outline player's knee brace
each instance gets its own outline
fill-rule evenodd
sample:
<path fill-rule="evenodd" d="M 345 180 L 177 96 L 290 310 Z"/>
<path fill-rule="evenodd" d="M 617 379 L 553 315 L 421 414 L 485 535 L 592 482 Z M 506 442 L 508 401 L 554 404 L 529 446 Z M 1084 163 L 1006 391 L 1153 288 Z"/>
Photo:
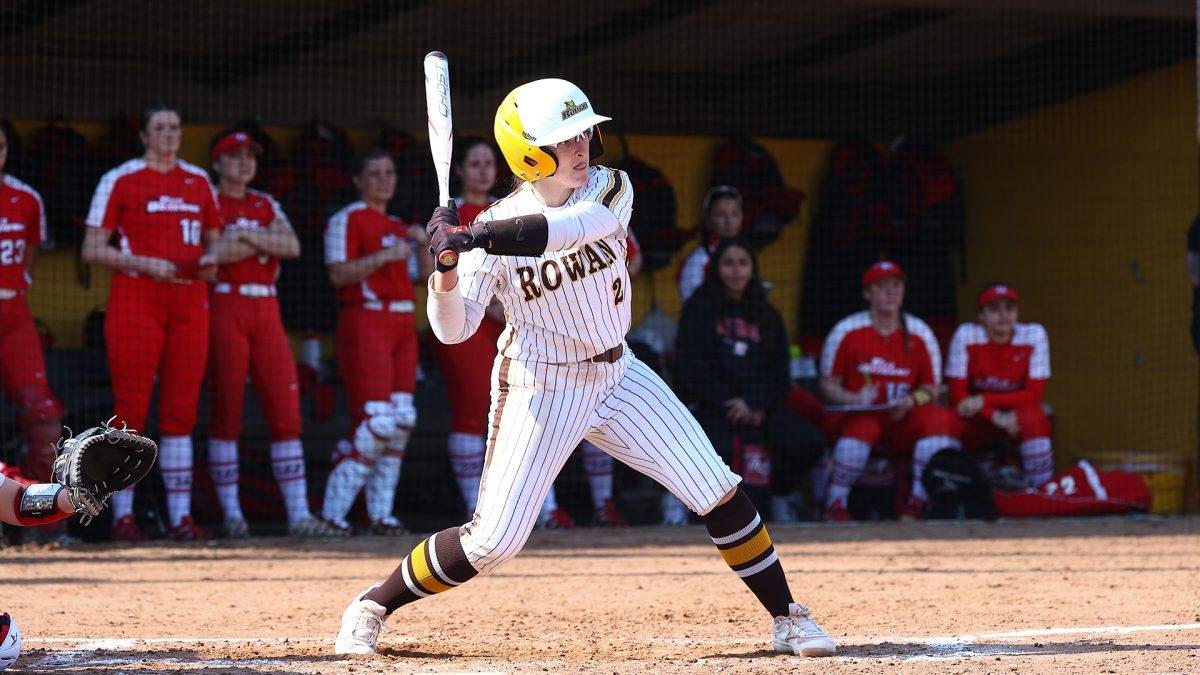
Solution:
<path fill-rule="evenodd" d="M 398 427 L 391 403 L 387 401 L 369 401 L 364 406 L 364 412 L 366 416 L 356 429 L 354 436 L 354 443 L 355 449 L 364 459 L 373 460 L 383 453 L 388 443 L 397 433 Z"/>
<path fill-rule="evenodd" d="M 415 426 L 417 419 L 417 411 L 415 407 L 412 394 L 407 392 L 394 392 L 391 396 L 391 402 L 397 426 L 406 429 L 410 429 Z"/>
<path fill-rule="evenodd" d="M 390 409 L 392 420 L 391 434 L 384 440 L 385 451 L 389 454 L 402 456 L 406 448 L 417 419 L 417 412 L 413 403 L 413 395 L 404 391 L 391 394 Z"/>

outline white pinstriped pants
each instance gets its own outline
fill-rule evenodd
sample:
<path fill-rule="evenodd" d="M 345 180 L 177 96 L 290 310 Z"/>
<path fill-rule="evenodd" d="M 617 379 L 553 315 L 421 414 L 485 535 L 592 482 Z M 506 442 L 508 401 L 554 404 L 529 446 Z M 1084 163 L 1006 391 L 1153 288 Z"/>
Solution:
<path fill-rule="evenodd" d="M 529 363 L 498 357 L 491 372 L 493 385 L 487 451 L 477 507 L 472 520 L 460 530 L 464 550 L 471 564 L 481 572 L 491 571 L 518 553 L 529 536 L 550 486 L 579 442 L 586 439 L 625 464 L 660 483 L 701 516 L 742 480 L 720 458 L 697 422 L 661 378 L 625 348 L 625 355 L 613 364 L 585 362 L 565 364 Z"/>

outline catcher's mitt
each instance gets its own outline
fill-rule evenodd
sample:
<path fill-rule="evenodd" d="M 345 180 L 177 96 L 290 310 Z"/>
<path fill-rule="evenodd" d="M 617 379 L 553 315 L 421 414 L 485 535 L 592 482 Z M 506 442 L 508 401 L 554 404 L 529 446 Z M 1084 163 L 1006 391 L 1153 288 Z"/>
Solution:
<path fill-rule="evenodd" d="M 157 457 L 158 447 L 154 441 L 126 428 L 110 427 L 111 420 L 62 441 L 53 468 L 54 481 L 66 487 L 85 524 L 96 515 L 111 495 L 135 484 L 148 474 Z"/>

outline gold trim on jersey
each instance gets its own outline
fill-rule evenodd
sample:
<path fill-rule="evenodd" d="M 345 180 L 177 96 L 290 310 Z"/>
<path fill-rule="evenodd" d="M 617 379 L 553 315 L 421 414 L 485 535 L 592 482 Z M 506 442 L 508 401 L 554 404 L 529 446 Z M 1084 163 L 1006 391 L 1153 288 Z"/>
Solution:
<path fill-rule="evenodd" d="M 600 195 L 598 200 L 601 205 L 612 211 L 612 205 L 619 202 L 625 191 L 626 187 L 626 183 L 620 171 L 612 169 L 605 168 L 610 174 L 610 183 Z"/>

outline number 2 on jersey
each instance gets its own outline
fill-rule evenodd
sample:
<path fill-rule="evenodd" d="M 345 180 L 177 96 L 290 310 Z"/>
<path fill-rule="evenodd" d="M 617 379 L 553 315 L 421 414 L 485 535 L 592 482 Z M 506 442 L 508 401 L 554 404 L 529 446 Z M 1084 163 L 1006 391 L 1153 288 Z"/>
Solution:
<path fill-rule="evenodd" d="M 180 225 L 182 232 L 182 237 L 184 245 L 192 245 L 199 246 L 201 243 L 200 239 L 201 227 L 201 221 L 193 219 L 185 219 L 180 219 Z"/>
<path fill-rule="evenodd" d="M 614 305 L 619 305 L 624 299 L 624 295 L 623 280 L 620 278 L 616 278 L 613 282 L 612 287 L 614 294 Z"/>

